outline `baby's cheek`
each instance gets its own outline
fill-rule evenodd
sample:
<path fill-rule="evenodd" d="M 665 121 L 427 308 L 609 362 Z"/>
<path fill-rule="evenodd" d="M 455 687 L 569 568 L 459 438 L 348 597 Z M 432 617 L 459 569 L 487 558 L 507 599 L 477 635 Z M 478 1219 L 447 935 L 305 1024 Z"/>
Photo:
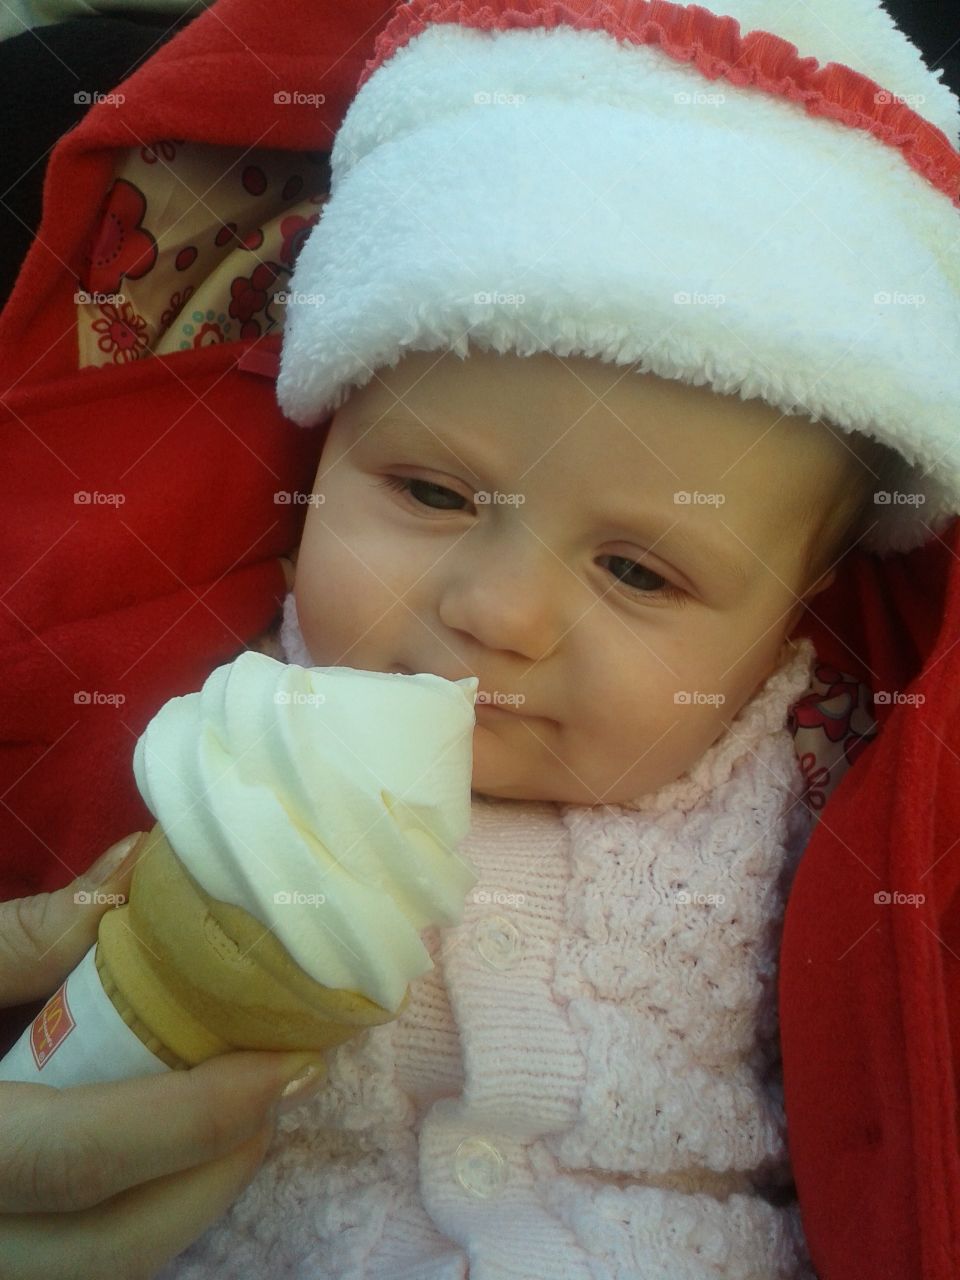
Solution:
<path fill-rule="evenodd" d="M 338 568 L 335 563 L 322 563 L 315 554 L 316 548 L 304 548 L 299 559 L 294 594 L 300 631 L 316 665 L 329 665 L 336 661 L 329 656 L 339 643 L 344 621 L 341 597 Z"/>
<path fill-rule="evenodd" d="M 621 718 L 616 729 L 617 739 L 610 738 L 611 752 L 609 759 L 613 778 L 622 772 L 626 775 L 617 790 L 625 789 L 625 799 L 648 794 L 673 781 L 691 768 L 723 730 L 720 709 L 697 702 L 693 690 L 674 691 L 670 689 L 665 697 L 647 700 L 631 726 L 626 713 Z"/>

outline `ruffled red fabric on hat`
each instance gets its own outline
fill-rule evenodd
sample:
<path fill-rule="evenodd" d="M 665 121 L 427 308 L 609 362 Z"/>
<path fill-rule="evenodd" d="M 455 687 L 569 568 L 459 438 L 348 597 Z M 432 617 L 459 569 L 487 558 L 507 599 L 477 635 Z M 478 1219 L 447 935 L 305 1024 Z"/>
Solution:
<path fill-rule="evenodd" d="M 877 140 L 900 151 L 909 165 L 960 208 L 960 156 L 944 133 L 875 81 L 843 64 L 831 62 L 821 67 L 815 57 L 801 57 L 795 44 L 761 29 L 741 36 L 737 19 L 716 15 L 697 5 L 684 6 L 664 0 L 631 0 L 615 7 L 597 0 L 571 0 L 542 3 L 537 0 L 497 0 L 479 3 L 468 0 L 412 0 L 401 5 L 375 41 L 373 58 L 365 64 L 358 88 L 398 49 L 432 25 L 451 23 L 482 30 L 561 26 L 605 31 L 617 39 L 637 44 L 656 44 L 674 60 L 691 63 L 709 80 L 723 78 L 736 85 L 750 87 L 800 104 L 807 113 L 871 133 Z"/>

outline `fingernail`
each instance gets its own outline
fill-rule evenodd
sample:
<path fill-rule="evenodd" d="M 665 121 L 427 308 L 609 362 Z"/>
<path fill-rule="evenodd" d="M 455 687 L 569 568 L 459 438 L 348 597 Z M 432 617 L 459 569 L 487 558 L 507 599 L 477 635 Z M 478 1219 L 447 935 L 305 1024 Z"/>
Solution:
<path fill-rule="evenodd" d="M 275 1111 L 280 1114 L 299 1106 L 316 1094 L 326 1078 L 326 1063 L 321 1059 L 315 1059 L 302 1064 L 297 1072 L 285 1085 L 275 1105 Z"/>
<path fill-rule="evenodd" d="M 83 874 L 83 878 L 90 886 L 100 886 L 113 875 L 120 871 L 127 859 L 132 853 L 145 833 L 135 832 L 112 846 Z"/>

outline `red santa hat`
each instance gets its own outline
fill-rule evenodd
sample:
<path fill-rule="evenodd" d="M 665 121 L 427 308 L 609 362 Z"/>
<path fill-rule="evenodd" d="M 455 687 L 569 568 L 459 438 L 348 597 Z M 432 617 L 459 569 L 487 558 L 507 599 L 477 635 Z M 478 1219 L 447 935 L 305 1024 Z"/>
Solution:
<path fill-rule="evenodd" d="M 330 197 L 300 256 L 290 284 L 278 388 L 280 408 L 299 425 L 313 425 L 408 350 L 490 350 L 594 357 L 750 399 L 875 438 L 904 458 L 903 491 L 882 506 L 863 547 L 878 552 L 911 550 L 942 530 L 960 508 L 960 156 L 956 150 L 960 104 L 876 0 L 811 0 L 787 7 L 770 0 L 719 0 L 711 6 L 592 0 L 410 0 L 386 24 L 333 144 Z"/>

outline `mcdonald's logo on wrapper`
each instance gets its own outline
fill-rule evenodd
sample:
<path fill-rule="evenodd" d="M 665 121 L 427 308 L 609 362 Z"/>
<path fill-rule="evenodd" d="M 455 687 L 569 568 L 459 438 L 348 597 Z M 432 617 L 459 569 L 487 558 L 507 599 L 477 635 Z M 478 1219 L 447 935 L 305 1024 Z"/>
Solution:
<path fill-rule="evenodd" d="M 123 1019 L 104 990 L 96 964 L 97 943 L 94 943 L 63 985 L 52 995 L 34 1019 L 26 1025 L 19 1039 L 0 1060 L 0 1081 L 48 1084 L 57 1087 L 104 1082 L 167 1072 L 172 1069 L 153 1053 Z"/>
<path fill-rule="evenodd" d="M 50 999 L 33 1021 L 30 1034 L 30 1044 L 36 1067 L 40 1070 L 76 1025 L 66 998 L 66 981 Z"/>

